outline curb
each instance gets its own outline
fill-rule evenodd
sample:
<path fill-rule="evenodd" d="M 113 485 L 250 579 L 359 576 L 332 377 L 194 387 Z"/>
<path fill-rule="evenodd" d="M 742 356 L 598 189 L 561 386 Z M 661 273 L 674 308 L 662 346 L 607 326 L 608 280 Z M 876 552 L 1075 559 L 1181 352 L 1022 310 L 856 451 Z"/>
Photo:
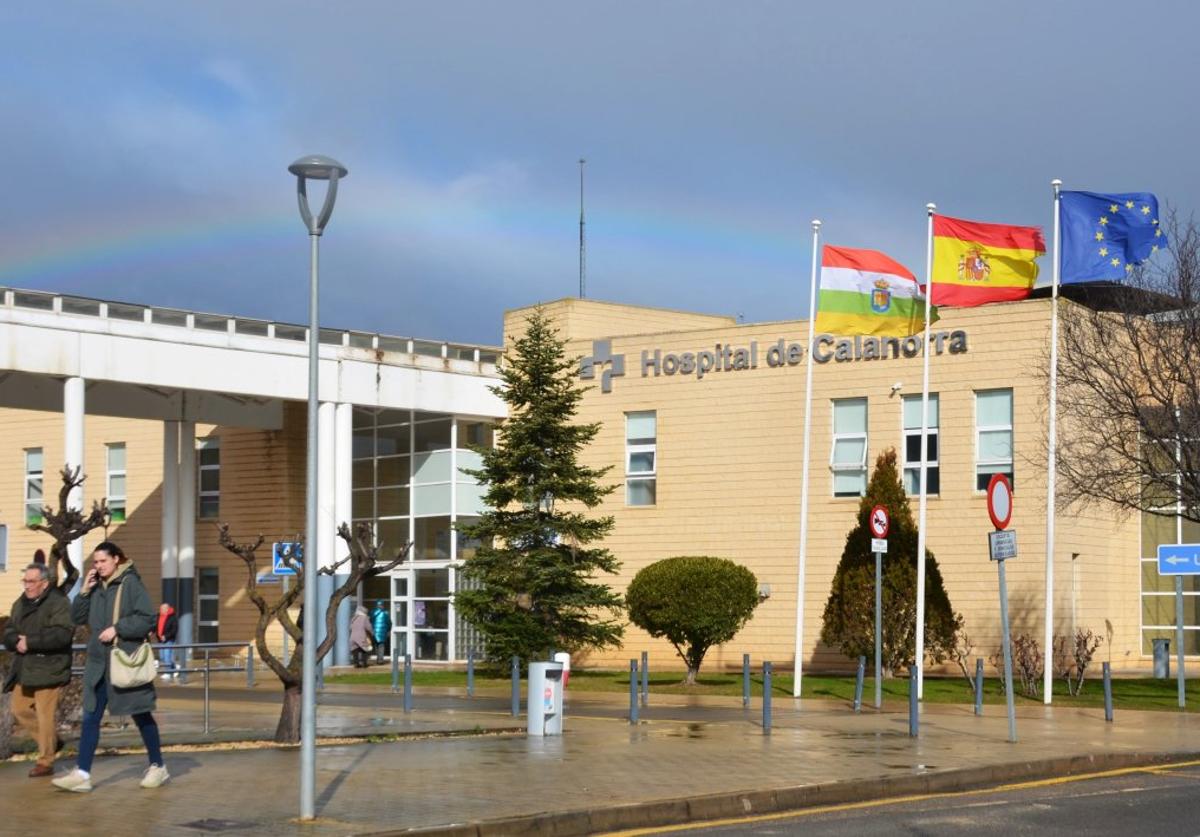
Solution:
<path fill-rule="evenodd" d="M 1197 752 L 1145 753 L 1131 752 L 1073 756 L 914 775 L 812 784 L 769 790 L 732 792 L 558 812 L 545 812 L 512 817 L 439 826 L 369 832 L 366 837 L 496 837 L 507 835 L 549 835 L 571 837 L 631 829 L 694 823 L 698 825 L 709 820 L 794 811 L 824 806 L 928 794 L 965 792 L 1011 783 L 1168 763 L 1200 757 Z"/>

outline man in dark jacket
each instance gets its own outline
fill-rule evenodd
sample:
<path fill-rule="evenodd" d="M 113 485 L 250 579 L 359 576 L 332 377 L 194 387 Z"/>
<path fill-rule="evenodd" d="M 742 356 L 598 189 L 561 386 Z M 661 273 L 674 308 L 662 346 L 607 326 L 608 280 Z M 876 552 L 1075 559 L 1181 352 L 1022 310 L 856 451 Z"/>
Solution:
<path fill-rule="evenodd" d="M 23 573 L 24 594 L 14 603 L 3 637 L 4 646 L 15 655 L 12 668 L 3 685 L 4 692 L 12 691 L 12 712 L 18 724 L 37 741 L 38 761 L 28 774 L 32 777 L 48 777 L 53 775 L 53 765 L 58 745 L 55 718 L 62 687 L 69 683 L 71 671 L 71 646 L 75 628 L 67 596 L 51 585 L 48 569 L 44 564 L 30 564 Z"/>

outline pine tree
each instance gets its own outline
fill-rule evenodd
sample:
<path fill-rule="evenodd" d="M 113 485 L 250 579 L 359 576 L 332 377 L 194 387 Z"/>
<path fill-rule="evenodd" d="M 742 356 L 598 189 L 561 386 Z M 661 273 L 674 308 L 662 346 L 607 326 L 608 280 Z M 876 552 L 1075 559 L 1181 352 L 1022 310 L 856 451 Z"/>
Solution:
<path fill-rule="evenodd" d="M 913 663 L 915 655 L 917 552 L 918 532 L 898 470 L 895 450 L 888 450 L 880 455 L 858 511 L 856 524 L 847 535 L 845 547 L 836 571 L 824 613 L 821 639 L 824 644 L 837 647 L 848 657 L 874 657 L 874 564 L 868 520 L 871 509 L 880 504 L 888 510 L 891 519 L 887 550 L 882 559 L 883 592 L 882 665 L 888 676 Z M 928 659 L 938 663 L 946 659 L 963 618 L 953 611 L 934 554 L 926 550 L 925 652 Z"/>
<path fill-rule="evenodd" d="M 515 654 L 524 660 L 543 658 L 551 650 L 577 651 L 618 645 L 623 634 L 621 597 L 595 578 L 601 573 L 614 574 L 620 565 L 607 549 L 590 545 L 603 539 L 613 526 L 612 517 L 589 517 L 585 511 L 595 508 L 614 487 L 598 484 L 609 468 L 593 469 L 580 464 L 577 457 L 600 430 L 600 424 L 571 424 L 586 389 L 574 381 L 575 362 L 565 357 L 565 344 L 540 307 L 528 317 L 526 331 L 506 354 L 501 374 L 503 385 L 492 390 L 508 404 L 509 416 L 500 426 L 500 441 L 494 449 L 480 450 L 483 466 L 469 473 L 485 486 L 488 511 L 464 533 L 482 544 L 463 564 L 463 583 L 454 599 L 459 613 L 480 632 L 488 659 L 503 662 Z"/>

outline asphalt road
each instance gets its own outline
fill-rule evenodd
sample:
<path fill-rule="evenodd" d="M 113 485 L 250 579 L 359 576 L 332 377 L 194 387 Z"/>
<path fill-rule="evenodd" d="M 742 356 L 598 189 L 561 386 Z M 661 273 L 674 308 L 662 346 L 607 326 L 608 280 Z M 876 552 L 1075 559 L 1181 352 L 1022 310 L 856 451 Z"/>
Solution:
<path fill-rule="evenodd" d="M 645 830 L 637 834 L 693 835 L 697 837 L 731 837 L 735 835 L 818 835 L 833 837 L 871 837 L 875 835 L 919 835 L 931 837 L 958 835 L 1152 835 L 1158 837 L 1200 834 L 1200 765 L 1172 769 L 1150 768 L 1070 781 L 1053 780 L 1016 787 L 917 799 L 911 801 L 835 807 L 773 818 L 766 817 L 710 827 L 681 830 Z"/>

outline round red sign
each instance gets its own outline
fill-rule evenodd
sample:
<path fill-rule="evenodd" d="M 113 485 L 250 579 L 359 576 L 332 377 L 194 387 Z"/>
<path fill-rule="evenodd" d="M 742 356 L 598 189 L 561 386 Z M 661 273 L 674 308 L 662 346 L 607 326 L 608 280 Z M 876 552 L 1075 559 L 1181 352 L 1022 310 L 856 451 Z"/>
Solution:
<path fill-rule="evenodd" d="M 989 482 L 987 489 L 987 506 L 989 517 L 997 530 L 1004 530 L 1010 523 L 1013 509 L 1012 490 L 1011 484 L 1006 476 L 1002 474 L 994 474 Z"/>
<path fill-rule="evenodd" d="M 875 538 L 885 538 L 889 532 L 890 526 L 890 518 L 887 509 L 881 505 L 877 505 L 870 511 L 869 522 L 869 527 Z"/>

